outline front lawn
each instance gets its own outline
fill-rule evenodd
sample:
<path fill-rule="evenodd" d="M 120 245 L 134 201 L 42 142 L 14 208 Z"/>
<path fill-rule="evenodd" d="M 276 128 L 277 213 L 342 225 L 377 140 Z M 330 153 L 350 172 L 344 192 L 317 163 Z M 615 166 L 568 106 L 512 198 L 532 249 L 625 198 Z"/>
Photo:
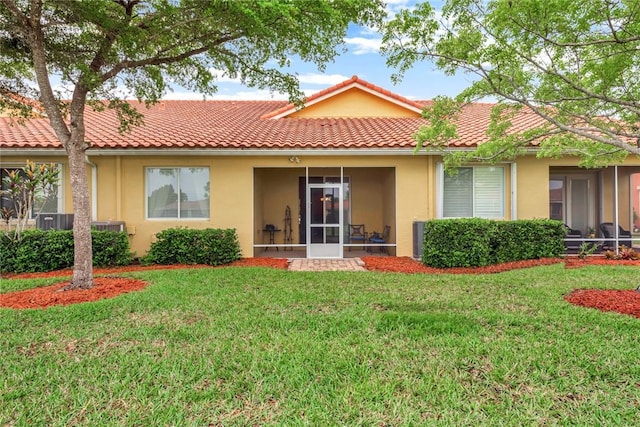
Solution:
<path fill-rule="evenodd" d="M 633 289 L 638 285 L 638 267 L 589 267 L 567 270 L 560 264 L 490 275 L 409 275 L 369 272 L 334 272 L 310 273 L 246 267 L 138 272 L 130 275 L 151 282 L 144 290 L 101 301 L 39 310 L 0 309 L 0 425 L 159 425 L 194 426 L 219 425 L 634 425 L 640 425 L 640 318 L 572 306 L 562 296 L 577 288 Z M 0 292 L 51 283 L 52 279 L 0 280 Z"/>

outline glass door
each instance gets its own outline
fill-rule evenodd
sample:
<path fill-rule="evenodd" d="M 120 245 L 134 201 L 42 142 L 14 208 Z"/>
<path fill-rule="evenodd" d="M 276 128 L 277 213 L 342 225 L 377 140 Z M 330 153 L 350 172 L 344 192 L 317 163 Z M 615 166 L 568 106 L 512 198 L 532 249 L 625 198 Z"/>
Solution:
<path fill-rule="evenodd" d="M 306 211 L 307 221 L 307 258 L 343 258 L 343 202 L 342 185 L 334 183 L 309 183 L 307 187 L 307 207 Z"/>
<path fill-rule="evenodd" d="M 568 176 L 568 184 L 567 223 L 571 228 L 580 230 L 585 237 L 592 233 L 589 232 L 595 229 L 595 198 L 593 178 L 589 176 Z"/>
<path fill-rule="evenodd" d="M 549 218 L 563 221 L 566 225 L 575 230 L 579 230 L 583 236 L 589 236 L 595 227 L 596 221 L 596 196 L 595 175 L 587 174 L 569 174 L 551 176 L 549 183 L 549 197 L 550 205 Z"/>

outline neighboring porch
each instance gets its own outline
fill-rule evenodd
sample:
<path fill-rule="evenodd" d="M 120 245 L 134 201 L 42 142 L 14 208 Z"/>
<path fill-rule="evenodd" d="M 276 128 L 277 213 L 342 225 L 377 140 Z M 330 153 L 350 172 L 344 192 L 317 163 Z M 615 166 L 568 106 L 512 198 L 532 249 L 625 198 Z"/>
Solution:
<path fill-rule="evenodd" d="M 570 230 L 565 241 L 568 253 L 576 253 L 583 242 L 598 244 L 601 249 L 616 250 L 620 245 L 640 247 L 640 166 L 613 166 L 606 168 L 589 170 L 575 167 L 551 167 L 549 171 L 549 217 L 564 222 Z"/>
<path fill-rule="evenodd" d="M 299 258 L 304 259 L 308 258 L 307 255 L 306 248 L 295 248 L 283 250 L 283 246 L 279 246 L 279 251 L 271 248 L 267 250 L 255 250 L 255 258 L 282 258 L 297 259 Z M 344 251 L 343 258 L 325 258 L 328 259 L 347 259 L 369 257 L 373 256 L 380 257 L 389 257 L 392 252 L 386 253 L 388 252 L 381 251 L 377 249 L 370 251 L 360 249 L 349 251 Z"/>
<path fill-rule="evenodd" d="M 375 255 L 395 255 L 396 243 L 396 190 L 395 167 L 293 167 L 289 168 L 254 168 L 254 218 L 253 257 L 263 256 L 295 258 L 345 258 Z M 362 237 L 354 235 L 352 225 L 364 225 Z"/>

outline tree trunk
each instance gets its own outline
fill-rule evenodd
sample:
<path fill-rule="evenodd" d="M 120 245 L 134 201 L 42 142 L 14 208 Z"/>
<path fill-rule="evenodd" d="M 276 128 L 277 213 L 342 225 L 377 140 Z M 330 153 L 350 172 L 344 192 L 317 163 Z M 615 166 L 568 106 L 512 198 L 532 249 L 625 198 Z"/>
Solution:
<path fill-rule="evenodd" d="M 67 146 L 74 213 L 73 229 L 74 245 L 74 265 L 72 281 L 70 285 L 65 288 L 66 290 L 77 289 L 88 289 L 93 287 L 92 243 L 91 232 L 91 206 L 84 150 L 84 137 L 83 132 L 72 132 L 72 134 Z"/>
<path fill-rule="evenodd" d="M 15 13 L 23 26 L 22 30 L 31 52 L 36 80 L 40 91 L 40 100 L 44 106 L 52 128 L 65 149 L 68 157 L 74 215 L 73 231 L 74 245 L 74 268 L 71 284 L 64 289 L 88 289 L 93 287 L 93 278 L 90 195 L 85 160 L 85 150 L 88 146 L 85 142 L 84 112 L 86 100 L 89 89 L 83 82 L 84 72 L 80 73 L 79 80 L 75 86 L 68 114 L 57 99 L 52 88 L 48 68 L 48 57 L 45 33 L 41 22 L 43 7 L 42 0 L 30 2 L 31 16 L 24 16 L 16 5 L 3 7 Z M 71 119 L 67 125 L 66 117 Z M 48 21 L 48 16 L 43 22 Z"/>

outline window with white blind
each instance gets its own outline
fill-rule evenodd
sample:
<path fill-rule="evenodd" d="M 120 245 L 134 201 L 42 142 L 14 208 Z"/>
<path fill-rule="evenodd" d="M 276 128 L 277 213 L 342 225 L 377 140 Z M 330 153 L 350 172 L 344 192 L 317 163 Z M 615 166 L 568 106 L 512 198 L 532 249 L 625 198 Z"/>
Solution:
<path fill-rule="evenodd" d="M 459 168 L 454 175 L 450 175 L 441 169 L 441 214 L 442 218 L 466 217 L 497 218 L 504 218 L 505 194 L 505 168 L 501 166 L 476 166 Z"/>

